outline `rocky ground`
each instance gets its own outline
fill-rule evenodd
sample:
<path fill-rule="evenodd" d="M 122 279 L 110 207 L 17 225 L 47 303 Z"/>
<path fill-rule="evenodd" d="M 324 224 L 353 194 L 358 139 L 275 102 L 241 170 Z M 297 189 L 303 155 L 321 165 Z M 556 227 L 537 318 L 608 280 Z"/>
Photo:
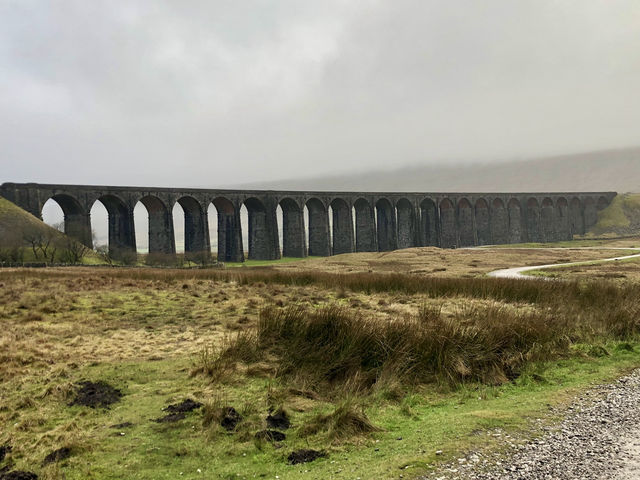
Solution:
<path fill-rule="evenodd" d="M 629 480 L 640 479 L 640 369 L 612 384 L 597 387 L 585 393 L 570 406 L 560 424 L 542 427 L 543 435 L 533 440 L 523 444 L 500 432 L 487 432 L 488 435 L 502 436 L 509 451 L 507 454 L 484 454 L 480 452 L 470 452 L 465 456 L 424 478 L 443 480 L 455 479 L 480 480 L 540 480 L 545 479 L 566 480 L 611 479 Z"/>

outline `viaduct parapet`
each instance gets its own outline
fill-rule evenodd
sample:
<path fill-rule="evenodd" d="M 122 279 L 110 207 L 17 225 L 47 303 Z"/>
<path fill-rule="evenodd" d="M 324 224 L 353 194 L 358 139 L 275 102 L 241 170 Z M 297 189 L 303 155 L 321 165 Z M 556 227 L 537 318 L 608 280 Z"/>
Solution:
<path fill-rule="evenodd" d="M 191 189 L 14 183 L 5 183 L 0 186 L 0 195 L 41 219 L 43 205 L 50 199 L 56 201 L 64 211 L 66 233 L 91 246 L 92 241 L 90 211 L 96 200 L 104 204 L 109 216 L 109 247 L 113 255 L 137 249 L 133 209 L 139 201 L 147 208 L 149 220 L 149 253 L 175 254 L 175 246 L 172 210 L 177 201 L 181 206 L 185 217 L 185 253 L 210 253 L 208 209 L 212 203 L 217 211 L 218 261 L 243 261 L 245 249 L 249 259 L 270 260 L 285 257 L 325 256 L 353 252 L 373 252 L 420 246 L 434 246 L 446 248 L 482 245 L 569 240 L 576 234 L 583 234 L 597 222 L 597 212 L 607 206 L 615 196 L 616 192 L 528 193 L 411 193 L 286 191 Z M 248 245 L 243 245 L 240 211 L 244 204 L 248 213 Z M 280 247 L 277 206 L 282 208 L 282 252 Z"/>

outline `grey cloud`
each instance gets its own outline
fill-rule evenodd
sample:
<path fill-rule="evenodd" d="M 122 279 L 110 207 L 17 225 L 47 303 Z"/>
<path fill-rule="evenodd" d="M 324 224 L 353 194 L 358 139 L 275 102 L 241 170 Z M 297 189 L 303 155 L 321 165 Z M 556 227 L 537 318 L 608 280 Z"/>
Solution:
<path fill-rule="evenodd" d="M 58 1 L 0 0 L 0 159 L 4 181 L 220 186 L 250 182 L 411 164 L 499 159 L 639 144 L 637 126 L 640 122 L 640 4 L 633 0 L 519 0 L 458 1 L 442 0 L 348 1 L 253 0 L 249 1 Z"/>

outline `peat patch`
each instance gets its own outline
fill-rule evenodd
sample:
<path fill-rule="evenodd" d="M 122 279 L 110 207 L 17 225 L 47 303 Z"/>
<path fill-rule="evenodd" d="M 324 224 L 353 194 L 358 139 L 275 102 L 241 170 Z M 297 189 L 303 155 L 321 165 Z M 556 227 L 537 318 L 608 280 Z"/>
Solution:
<path fill-rule="evenodd" d="M 223 416 L 220 422 L 220 424 L 225 430 L 230 431 L 234 431 L 238 423 L 242 420 L 242 416 L 232 407 L 223 407 Z"/>
<path fill-rule="evenodd" d="M 0 473 L 0 480 L 37 480 L 38 476 L 33 472 L 21 471 L 10 471 L 12 472 Z"/>
<path fill-rule="evenodd" d="M 43 462 L 43 466 L 48 464 L 53 463 L 69 458 L 71 455 L 71 449 L 67 447 L 63 447 L 56 450 L 47 455 Z"/>
<path fill-rule="evenodd" d="M 269 428 L 280 430 L 285 430 L 289 428 L 291 424 L 290 420 L 286 412 L 282 409 L 278 409 L 274 414 L 270 414 L 266 417 L 266 421 Z"/>
<path fill-rule="evenodd" d="M 277 442 L 286 440 L 286 435 L 280 431 L 274 430 L 263 430 L 259 431 L 255 434 L 255 438 L 261 440 L 265 440 L 271 442 Z"/>
<path fill-rule="evenodd" d="M 102 408 L 107 408 L 112 404 L 120 400 L 123 395 L 120 390 L 115 388 L 103 381 L 94 382 L 86 381 L 76 384 L 76 396 L 69 406 L 75 405 L 86 406 L 93 408 L 101 407 Z"/>
<path fill-rule="evenodd" d="M 302 449 L 291 452 L 288 457 L 288 463 L 292 465 L 303 463 L 307 463 L 316 460 L 316 459 L 326 457 L 327 453 L 324 451 L 320 451 L 309 449 Z"/>
<path fill-rule="evenodd" d="M 202 407 L 202 403 L 200 403 L 190 399 L 186 399 L 179 403 L 170 405 L 162 409 L 171 413 L 186 413 Z"/>
<path fill-rule="evenodd" d="M 158 423 L 173 423 L 182 420 L 186 418 L 186 415 L 183 413 L 172 413 L 163 417 L 155 419 L 154 421 Z"/>
<path fill-rule="evenodd" d="M 0 462 L 3 461 L 7 453 L 9 453 L 12 451 L 12 447 L 9 445 L 3 445 L 1 446 L 0 447 Z"/>

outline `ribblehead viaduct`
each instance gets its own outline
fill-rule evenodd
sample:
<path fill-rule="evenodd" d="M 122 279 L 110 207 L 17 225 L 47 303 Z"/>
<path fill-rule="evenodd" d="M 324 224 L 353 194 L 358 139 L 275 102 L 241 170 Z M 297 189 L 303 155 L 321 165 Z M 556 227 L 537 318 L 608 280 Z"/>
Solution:
<path fill-rule="evenodd" d="M 402 193 L 277 191 L 198 189 L 4 183 L 0 187 L 0 195 L 40 218 L 44 204 L 50 199 L 56 200 L 65 214 L 65 232 L 90 246 L 92 241 L 90 211 L 95 202 L 101 202 L 107 210 L 109 219 L 109 247 L 113 254 L 137 249 L 133 209 L 140 201 L 148 211 L 149 253 L 175 254 L 175 246 L 172 210 L 177 201 L 183 208 L 185 221 L 185 253 L 210 253 L 208 207 L 214 204 L 217 214 L 217 252 L 219 261 L 243 261 L 245 249 L 249 259 L 270 260 L 285 257 L 326 256 L 344 253 L 385 251 L 418 246 L 434 246 L 447 248 L 494 244 L 569 240 L 576 234 L 583 234 L 597 221 L 597 212 L 607 206 L 615 196 L 616 192 L 558 193 Z M 248 213 L 248 245 L 243 245 L 241 209 L 244 205 Z M 277 207 L 282 211 L 282 226 L 278 225 Z M 282 232 L 282 250 L 279 239 L 280 227 Z"/>

